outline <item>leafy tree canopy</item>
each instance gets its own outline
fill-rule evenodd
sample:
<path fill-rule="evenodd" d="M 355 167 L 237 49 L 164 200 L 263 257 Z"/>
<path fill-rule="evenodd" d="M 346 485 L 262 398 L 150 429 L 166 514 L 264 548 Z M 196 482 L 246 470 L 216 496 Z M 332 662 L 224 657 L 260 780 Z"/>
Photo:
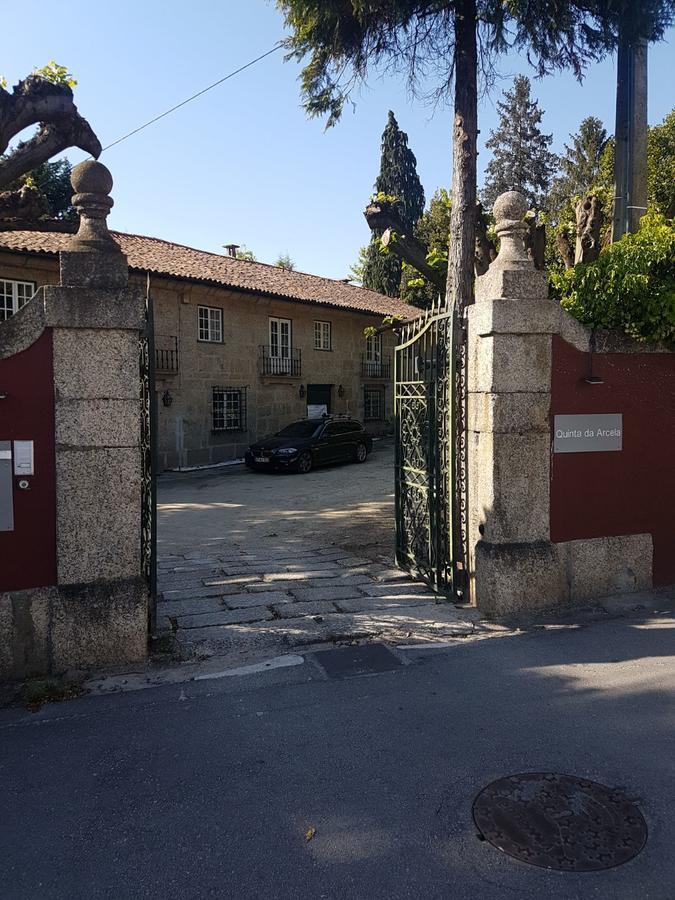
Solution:
<path fill-rule="evenodd" d="M 286 41 L 290 59 L 307 60 L 300 77 L 305 108 L 311 116 L 328 115 L 327 126 L 337 123 L 354 88 L 366 79 L 370 67 L 405 72 L 414 91 L 426 77 L 435 84 L 430 93 L 437 97 L 449 90 L 454 69 L 454 38 L 453 17 L 456 1 L 438 2 L 422 0 L 276 0 L 291 34 Z M 620 25 L 630 28 L 630 33 L 654 41 L 660 39 L 675 17 L 675 0 L 533 0 L 477 0 L 477 18 L 481 57 L 489 71 L 489 58 L 512 49 L 525 51 L 540 75 L 571 68 L 579 78 L 589 63 L 600 59 L 616 47 Z"/>
<path fill-rule="evenodd" d="M 292 271 L 295 269 L 295 264 L 287 251 L 284 253 L 279 255 L 275 263 L 276 266 Z"/>
<path fill-rule="evenodd" d="M 426 262 L 443 273 L 447 268 L 448 260 L 448 237 L 450 225 L 451 199 L 450 192 L 443 188 L 436 191 L 414 229 L 414 234 L 428 249 Z M 438 288 L 432 284 L 411 265 L 403 264 L 400 295 L 402 300 L 418 307 L 429 308 L 437 298 Z"/>
<path fill-rule="evenodd" d="M 565 153 L 558 158 L 559 173 L 553 181 L 547 206 L 555 223 L 561 218 L 573 218 L 573 203 L 593 190 L 601 175 L 601 168 L 607 163 L 606 150 L 610 140 L 602 121 L 598 117 L 590 116 L 582 120 L 577 133 L 570 135 L 571 145 L 565 144 Z"/>
<path fill-rule="evenodd" d="M 73 189 L 71 183 L 71 177 L 72 167 L 68 159 L 64 159 L 44 163 L 25 176 L 20 179 L 22 184 L 29 184 L 33 186 L 45 197 L 50 216 L 60 219 L 71 220 L 76 218 L 77 214 L 72 204 Z"/>
<path fill-rule="evenodd" d="M 625 234 L 621 239 L 605 248 L 594 262 L 578 265 L 552 277 L 552 285 L 564 308 L 583 323 L 595 328 L 618 329 L 635 339 L 643 341 L 675 341 L 675 224 L 654 212 L 643 217 L 638 232 Z"/>
<path fill-rule="evenodd" d="M 668 218 L 675 218 L 675 108 L 665 118 L 662 124 L 650 128 L 648 136 L 648 202 L 650 207 L 656 210 Z"/>

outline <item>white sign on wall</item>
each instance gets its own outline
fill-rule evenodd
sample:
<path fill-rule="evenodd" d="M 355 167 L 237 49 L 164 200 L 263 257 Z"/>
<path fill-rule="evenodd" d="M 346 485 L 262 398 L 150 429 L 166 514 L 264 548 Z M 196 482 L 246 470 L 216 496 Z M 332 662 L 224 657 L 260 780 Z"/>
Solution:
<path fill-rule="evenodd" d="M 553 449 L 556 453 L 601 452 L 622 450 L 622 439 L 623 435 L 622 414 L 587 414 L 585 415 L 555 415 L 554 420 L 554 434 Z"/>
<path fill-rule="evenodd" d="M 308 404 L 307 409 L 307 418 L 319 418 L 324 415 L 328 414 L 328 409 L 327 404 Z"/>

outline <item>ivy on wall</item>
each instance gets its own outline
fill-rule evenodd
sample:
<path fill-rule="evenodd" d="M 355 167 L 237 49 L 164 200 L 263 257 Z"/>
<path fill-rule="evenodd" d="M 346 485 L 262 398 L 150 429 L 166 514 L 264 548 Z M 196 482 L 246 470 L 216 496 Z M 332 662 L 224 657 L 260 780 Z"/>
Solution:
<path fill-rule="evenodd" d="M 675 222 L 655 213 L 643 217 L 640 229 L 635 233 L 625 235 L 617 242 L 606 247 L 594 262 L 578 265 L 571 269 L 551 275 L 552 288 L 563 308 L 584 324 L 596 328 L 621 330 L 630 337 L 640 341 L 675 342 Z"/>

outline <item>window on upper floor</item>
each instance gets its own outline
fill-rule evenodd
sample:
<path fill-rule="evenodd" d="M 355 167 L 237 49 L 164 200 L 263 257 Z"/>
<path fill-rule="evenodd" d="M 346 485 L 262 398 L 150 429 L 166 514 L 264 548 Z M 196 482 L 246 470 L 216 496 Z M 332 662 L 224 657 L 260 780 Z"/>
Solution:
<path fill-rule="evenodd" d="M 244 431 L 246 427 L 246 387 L 212 387 L 212 428 L 213 432 L 232 431 Z"/>
<path fill-rule="evenodd" d="M 382 359 L 382 334 L 376 334 L 374 335 L 368 335 L 366 342 L 366 361 L 370 363 L 379 363 Z"/>
<path fill-rule="evenodd" d="M 325 321 L 314 321 L 314 349 L 319 350 L 331 350 L 332 348 L 331 322 Z"/>
<path fill-rule="evenodd" d="M 4 321 L 12 316 L 23 306 L 29 301 L 36 291 L 36 284 L 33 282 L 27 282 L 3 279 L 0 279 L 0 321 Z"/>
<path fill-rule="evenodd" d="M 223 343 L 223 313 L 222 309 L 203 306 L 198 306 L 198 341 Z"/>

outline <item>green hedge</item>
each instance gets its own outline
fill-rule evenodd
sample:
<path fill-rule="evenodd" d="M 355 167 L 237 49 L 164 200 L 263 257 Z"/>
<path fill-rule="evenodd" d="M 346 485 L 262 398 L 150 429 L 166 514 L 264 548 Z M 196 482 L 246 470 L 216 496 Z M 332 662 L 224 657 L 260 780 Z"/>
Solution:
<path fill-rule="evenodd" d="M 632 338 L 642 341 L 675 341 L 675 222 L 653 213 L 644 217 L 638 232 L 626 235 L 617 242 L 605 248 L 594 263 L 583 264 L 551 276 L 552 287 L 563 308 L 584 324 L 597 328 L 621 330 Z"/>

